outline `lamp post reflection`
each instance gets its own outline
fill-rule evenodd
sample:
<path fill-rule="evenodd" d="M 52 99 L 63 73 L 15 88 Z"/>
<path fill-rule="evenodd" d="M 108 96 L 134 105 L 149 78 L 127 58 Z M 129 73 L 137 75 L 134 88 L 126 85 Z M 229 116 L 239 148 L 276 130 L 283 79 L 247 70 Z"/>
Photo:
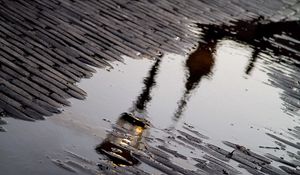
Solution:
<path fill-rule="evenodd" d="M 115 127 L 114 127 L 112 132 L 108 134 L 106 139 L 96 148 L 97 152 L 107 155 L 113 162 L 118 165 L 122 165 L 131 166 L 139 163 L 139 161 L 132 156 L 132 149 L 136 149 L 141 150 L 145 149 L 144 137 L 147 133 L 148 125 L 146 120 L 136 117 L 129 113 L 123 113 L 118 120 Z"/>
<path fill-rule="evenodd" d="M 118 165 L 132 166 L 137 164 L 140 162 L 131 155 L 134 150 L 145 150 L 145 138 L 149 133 L 150 122 L 147 119 L 147 105 L 151 100 L 151 91 L 156 84 L 156 77 L 161 60 L 161 58 L 157 58 L 144 81 L 145 86 L 142 92 L 138 97 L 132 109 L 128 112 L 121 114 L 113 128 L 113 131 L 109 133 L 102 143 L 96 147 L 96 151 L 109 157 L 112 162 Z M 210 40 L 207 44 L 199 46 L 188 58 L 185 65 L 187 72 L 187 80 L 185 84 L 185 90 L 175 113 L 175 120 L 179 119 L 190 97 L 192 91 L 196 88 L 202 78 L 209 75 L 214 64 L 214 58 L 212 50 L 214 50 L 216 45 L 216 40 Z"/>
<path fill-rule="evenodd" d="M 290 22 L 274 23 L 270 22 L 266 23 L 261 18 L 251 21 L 236 21 L 233 26 L 199 24 L 198 26 L 203 30 L 202 40 L 199 44 L 198 48 L 191 54 L 190 54 L 185 63 L 186 75 L 186 80 L 183 94 L 179 101 L 173 117 L 174 123 L 172 123 L 168 130 L 174 129 L 182 115 L 194 90 L 198 87 L 203 78 L 211 76 L 215 61 L 215 54 L 218 43 L 223 39 L 230 39 L 252 47 L 253 51 L 250 57 L 249 62 L 245 70 L 245 74 L 251 74 L 260 53 L 270 50 L 276 54 L 286 55 L 288 52 L 285 50 L 275 48 L 270 41 L 266 39 L 276 34 L 279 34 L 286 31 L 286 26 L 292 27 L 291 32 L 295 35 L 299 35 L 295 30 L 299 24 L 298 22 Z M 140 162 L 131 155 L 134 150 L 144 150 L 146 146 L 145 140 L 145 136 L 149 134 L 150 123 L 147 119 L 147 105 L 151 100 L 151 92 L 156 83 L 156 77 L 158 73 L 158 69 L 161 63 L 161 57 L 156 59 L 147 76 L 144 80 L 144 87 L 142 92 L 138 97 L 131 110 L 128 112 L 121 114 L 116 123 L 113 127 L 113 131 L 109 133 L 102 143 L 96 147 L 97 152 L 107 155 L 115 164 L 131 166 L 139 163 Z"/>
<path fill-rule="evenodd" d="M 115 164 L 120 165 L 132 166 L 140 162 L 132 156 L 132 151 L 137 149 L 140 150 L 145 150 L 145 143 L 144 138 L 148 134 L 150 123 L 147 119 L 147 105 L 150 100 L 151 102 L 151 91 L 156 84 L 156 77 L 161 60 L 161 58 L 157 58 L 144 81 L 145 86 L 142 92 L 138 97 L 132 109 L 128 112 L 121 114 L 114 127 L 112 132 L 108 134 L 105 140 L 96 148 L 97 152 L 107 155 Z M 186 77 L 185 90 L 176 110 L 174 120 L 177 121 L 181 116 L 191 95 L 191 93 L 198 85 L 202 78 L 210 75 L 214 62 L 214 52 L 217 40 L 211 38 L 207 38 L 207 43 L 199 45 L 199 46 L 188 58 L 185 64 L 187 72 Z"/>
<path fill-rule="evenodd" d="M 181 117 L 185 109 L 194 89 L 198 86 L 203 77 L 208 77 L 212 74 L 211 71 L 215 62 L 214 54 L 216 53 L 216 48 L 219 42 L 224 39 L 229 39 L 245 45 L 249 46 L 253 49 L 247 65 L 245 69 L 245 74 L 249 76 L 255 67 L 255 63 L 261 53 L 267 53 L 271 51 L 276 55 L 280 55 L 291 56 L 292 53 L 285 49 L 277 47 L 268 39 L 277 34 L 286 33 L 294 38 L 295 37 L 300 39 L 299 28 L 300 21 L 278 22 L 265 21 L 262 17 L 248 21 L 236 21 L 232 23 L 235 25 L 225 25 L 203 24 L 198 24 L 198 27 L 203 31 L 202 40 L 199 44 L 199 46 L 188 58 L 186 62 L 187 81 L 186 81 L 184 94 L 178 103 L 178 107 L 174 114 L 174 119 L 175 123 L 169 129 L 173 128 Z M 292 55 L 296 58 L 299 59 L 299 55 Z"/>
<path fill-rule="evenodd" d="M 96 152 L 104 154 L 109 157 L 112 162 L 118 165 L 132 166 L 137 164 L 140 162 L 132 156 L 132 151 L 137 150 L 145 150 L 145 138 L 149 133 L 149 129 L 150 123 L 147 119 L 147 104 L 151 99 L 150 93 L 152 89 L 156 84 L 155 80 L 161 60 L 161 58 L 157 58 L 149 72 L 149 75 L 144 80 L 145 87 L 144 88 L 130 112 L 123 113 L 118 119 L 114 127 L 112 132 L 108 134 L 106 138 L 101 144 L 96 147 Z"/>
<path fill-rule="evenodd" d="M 193 90 L 198 86 L 200 82 L 203 77 L 208 77 L 210 74 L 215 62 L 214 54 L 217 40 L 216 40 L 212 38 L 205 38 L 206 42 L 207 43 L 201 43 L 197 49 L 191 54 L 189 56 L 185 63 L 185 65 L 187 72 L 186 74 L 187 78 L 185 85 L 185 89 L 183 95 L 178 104 L 178 107 L 175 112 L 174 116 L 174 120 L 176 121 L 181 117 L 184 110 L 191 95 Z"/>

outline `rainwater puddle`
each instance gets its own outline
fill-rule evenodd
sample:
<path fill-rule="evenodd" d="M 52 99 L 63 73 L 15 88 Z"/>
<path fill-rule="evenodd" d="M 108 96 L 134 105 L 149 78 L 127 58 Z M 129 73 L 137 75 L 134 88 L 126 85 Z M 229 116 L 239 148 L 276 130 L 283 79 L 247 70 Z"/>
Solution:
<path fill-rule="evenodd" d="M 62 174 L 68 174 L 68 172 L 58 168 L 51 163 L 55 159 L 64 159 L 68 160 L 66 150 L 82 156 L 95 163 L 90 163 L 92 174 L 98 170 L 96 165 L 99 159 L 106 161 L 108 153 L 98 154 L 94 149 L 104 143 L 118 142 L 119 137 L 114 135 L 114 131 L 124 127 L 128 120 L 135 120 L 130 117 L 122 118 L 120 114 L 133 112 L 135 116 L 145 118 L 151 123 L 148 129 L 131 124 L 134 129 L 129 131 L 141 134 L 145 134 L 146 141 L 138 141 L 137 147 L 133 146 L 133 141 L 128 138 L 125 144 L 123 136 L 120 143 L 136 148 L 146 143 L 150 145 L 172 155 L 171 160 L 177 164 L 192 170 L 196 170 L 194 158 L 199 158 L 210 152 L 197 150 L 191 145 L 176 139 L 181 131 L 189 131 L 196 135 L 200 133 L 206 136 L 204 140 L 207 145 L 212 144 L 231 151 L 230 147 L 224 145 L 221 141 L 230 141 L 247 147 L 252 151 L 262 155 L 268 153 L 290 159 L 284 150 L 265 149 L 261 147 L 277 147 L 274 141 L 275 137 L 270 137 L 266 132 L 292 138 L 295 142 L 299 141 L 296 136 L 292 137 L 286 131 L 290 128 L 294 128 L 297 124 L 297 110 L 291 114 L 286 107 L 284 98 L 287 91 L 282 82 L 286 82 L 292 71 L 298 73 L 296 68 L 286 66 L 284 62 L 275 62 L 276 56 L 271 54 L 258 53 L 258 59 L 252 60 L 255 49 L 250 45 L 227 38 L 222 38 L 203 44 L 188 57 L 172 54 L 166 54 L 161 58 L 154 60 L 144 59 L 138 60 L 125 57 L 125 64 L 115 64 L 113 69 L 101 69 L 90 79 L 82 80 L 79 86 L 86 91 L 88 95 L 86 100 L 82 101 L 71 99 L 72 106 L 64 108 L 62 114 L 54 116 L 43 122 L 26 123 L 19 127 L 24 122 L 11 120 L 6 127 L 9 131 L 6 135 L 1 136 L 1 157 L 7 157 L 1 160 L 0 167 L 10 175 L 17 172 L 36 173 L 48 167 L 47 171 Z M 162 171 L 148 164 L 144 162 L 138 166 L 142 169 L 156 174 Z M 23 162 L 28 158 L 28 166 L 21 165 L 20 169 L 11 170 L 11 166 L 17 166 Z M 230 160 L 229 165 L 237 168 L 237 163 Z M 296 152 L 295 148 L 288 146 L 286 149 L 292 152 Z M 33 172 L 28 167 L 40 166 Z M 177 150 L 176 154 L 169 150 Z M 238 170 L 245 174 L 246 170 Z M 133 159 L 129 164 L 135 164 Z M 280 77 L 276 76 L 280 70 Z M 142 160 L 141 155 L 138 156 Z"/>
<path fill-rule="evenodd" d="M 183 123 L 191 124 L 199 129 L 204 134 L 221 141 L 230 139 L 238 142 L 242 141 L 251 144 L 259 145 L 264 140 L 253 139 L 249 139 L 249 135 L 257 136 L 257 129 L 269 128 L 273 128 L 277 129 L 291 127 L 293 122 L 291 118 L 282 111 L 282 103 L 279 97 L 280 90 L 266 84 L 263 82 L 268 82 L 268 76 L 258 68 L 253 71 L 251 76 L 245 74 L 245 70 L 248 63 L 249 55 L 252 49 L 229 40 L 223 40 L 218 46 L 217 52 L 214 55 L 214 63 L 209 74 L 201 76 L 195 86 L 188 91 L 186 88 L 187 80 L 184 57 L 172 54 L 167 54 L 161 61 L 157 71 L 156 82 L 153 86 L 149 95 L 151 99 L 146 104 L 145 112 L 154 127 L 160 129 L 164 129 L 174 127 L 179 129 Z M 100 70 L 91 80 L 84 80 L 79 86 L 86 90 L 88 94 L 87 100 L 83 101 L 76 100 L 72 100 L 72 107 L 64 109 L 64 112 L 59 116 L 51 118 L 55 123 L 60 124 L 74 125 L 77 128 L 86 130 L 102 138 L 106 130 L 118 119 L 121 113 L 131 111 L 135 104 L 144 87 L 143 79 L 148 76 L 148 73 L 155 61 L 147 60 L 135 60 L 127 58 L 125 64 L 120 64 L 114 69 L 108 71 Z M 185 103 L 186 105 L 182 107 L 180 103 Z M 178 117 L 178 111 L 182 111 Z M 184 95 L 189 94 L 186 99 Z"/>
<path fill-rule="evenodd" d="M 166 54 L 162 59 L 157 68 L 154 83 L 147 94 L 150 98 L 145 104 L 144 112 L 155 129 L 150 135 L 154 138 L 167 139 L 162 130 L 169 128 L 181 130 L 185 123 L 193 126 L 196 130 L 210 138 L 209 142 L 224 147 L 222 141 L 230 141 L 244 145 L 256 152 L 261 153 L 269 152 L 269 150 L 260 149 L 259 146 L 276 146 L 271 138 L 266 135 L 266 128 L 278 132 L 287 128 L 292 128 L 295 124 L 292 117 L 282 111 L 282 101 L 280 97 L 281 90 L 268 85 L 269 78 L 262 64 L 262 60 L 257 62 L 250 76 L 245 73 L 252 50 L 249 46 L 225 39 L 219 42 L 214 53 L 207 64 L 209 70 L 199 71 L 201 75 L 188 79 L 189 72 L 186 66 L 186 58 L 175 54 Z M 9 121 L 8 129 L 7 138 L 2 138 L 1 151 L 7 158 L 2 161 L 2 165 L 9 165 L 9 162 L 15 162 L 15 166 L 29 158 L 28 166 L 21 165 L 23 170 L 37 165 L 44 165 L 33 171 L 24 171 L 26 172 L 35 173 L 45 169 L 49 172 L 59 172 L 63 174 L 61 169 L 53 168 L 51 161 L 47 156 L 63 159 L 65 155 L 64 150 L 71 150 L 89 159 L 97 160 L 97 154 L 93 149 L 101 142 L 122 113 L 130 111 L 135 108 L 135 103 L 146 88 L 143 79 L 150 76 L 151 68 L 157 61 L 147 59 L 137 60 L 126 58 L 124 64 L 114 65 L 115 69 L 101 70 L 90 79 L 82 80 L 79 86 L 88 93 L 87 99 L 83 101 L 71 99 L 72 106 L 65 108 L 63 113 L 52 117 L 45 121 L 27 124 L 22 121 Z M 182 146 L 180 151 L 187 155 L 191 153 Z M 187 161 L 173 160 L 188 167 Z M 7 170 L 8 174 L 13 171 L 8 171 L 12 167 L 1 167 Z M 22 123 L 22 127 L 18 127 L 18 123 Z M 16 154 L 15 150 L 22 150 Z M 22 132 L 20 128 L 27 131 Z M 17 157 L 11 155 L 18 155 Z"/>
<path fill-rule="evenodd" d="M 225 39 L 219 42 L 214 53 L 208 58 L 207 63 L 200 63 L 210 66 L 197 71 L 203 75 L 197 75 L 193 78 L 189 78 L 186 58 L 175 54 L 166 54 L 161 60 L 157 68 L 154 83 L 147 94 L 150 98 L 145 104 L 144 112 L 155 129 L 151 135 L 156 138 L 167 139 L 160 130 L 171 128 L 181 130 L 185 123 L 193 126 L 199 132 L 209 137 L 211 143 L 224 147 L 221 141 L 230 141 L 244 145 L 254 151 L 262 153 L 266 150 L 258 149 L 259 145 L 274 146 L 272 139 L 265 134 L 265 128 L 280 132 L 281 129 L 292 128 L 294 125 L 293 118 L 283 112 L 279 93 L 282 91 L 267 84 L 269 78 L 262 65 L 262 61 L 257 62 L 250 76 L 245 73 L 252 50 L 249 46 Z M 7 125 L 8 130 L 7 137 L 15 136 L 10 139 L 2 138 L 1 150 L 7 157 L 6 161 L 19 163 L 25 161 L 18 157 L 24 154 L 32 154 L 22 156 L 36 159 L 41 161 L 32 161 L 28 166 L 20 166 L 24 168 L 39 164 L 49 166 L 50 160 L 46 156 L 63 158 L 64 150 L 71 150 L 90 159 L 97 160 L 97 155 L 93 148 L 105 138 L 107 132 L 111 130 L 111 125 L 117 121 L 121 113 L 131 111 L 134 107 L 139 95 L 143 93 L 146 88 L 143 80 L 151 75 L 151 68 L 157 61 L 147 59 L 137 60 L 126 58 L 124 64 L 114 65 L 115 69 L 101 70 L 90 79 L 82 80 L 80 87 L 86 91 L 88 95 L 87 99 L 83 101 L 71 99 L 72 106 L 65 108 L 62 114 L 51 117 L 47 121 L 25 124 L 21 127 L 17 125 L 23 121 L 8 122 L 17 124 Z M 185 151 L 183 146 L 181 152 L 189 154 L 189 150 Z M 177 162 L 189 166 L 183 161 L 177 160 Z M 11 153 L 14 150 L 23 150 L 17 153 Z M 60 169 L 49 171 L 60 172 Z M 22 133 L 31 135 L 26 137 Z M 16 158 L 10 155 L 19 155 Z M 12 148 L 11 143 L 15 149 L 6 150 Z M 27 131 L 21 132 L 20 128 Z M 17 139 L 19 137 L 27 139 Z"/>

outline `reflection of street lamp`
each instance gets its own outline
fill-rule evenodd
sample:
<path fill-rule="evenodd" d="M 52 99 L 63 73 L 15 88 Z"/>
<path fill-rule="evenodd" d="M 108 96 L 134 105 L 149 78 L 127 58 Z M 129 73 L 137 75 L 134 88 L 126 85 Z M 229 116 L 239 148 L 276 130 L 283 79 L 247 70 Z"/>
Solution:
<path fill-rule="evenodd" d="M 108 134 L 106 139 L 96 148 L 97 152 L 102 153 L 106 155 L 116 164 L 120 165 L 124 165 L 131 166 L 129 165 L 139 164 L 138 160 L 133 157 L 131 153 L 132 149 L 145 150 L 144 137 L 147 129 L 149 125 L 148 121 L 142 118 L 138 118 L 128 113 L 123 113 L 118 120 L 115 127 L 114 127 L 112 132 Z"/>
<path fill-rule="evenodd" d="M 145 86 L 142 92 L 138 98 L 133 108 L 130 113 L 123 113 L 118 119 L 115 126 L 113 127 L 113 131 L 107 135 L 106 139 L 102 143 L 96 147 L 96 152 L 104 154 L 110 158 L 115 164 L 120 165 L 130 166 L 140 163 L 137 159 L 132 156 L 132 152 L 136 150 L 145 150 L 145 145 L 144 136 L 148 134 L 148 130 L 150 123 L 146 118 L 146 110 L 147 104 L 151 99 L 150 93 L 152 89 L 156 84 L 155 79 L 161 59 L 162 58 L 157 58 L 149 72 L 149 76 L 144 79 Z"/>
<path fill-rule="evenodd" d="M 270 22 L 266 23 L 261 19 L 250 21 L 237 21 L 234 26 L 218 25 L 198 25 L 203 31 L 204 34 L 202 40 L 205 41 L 200 43 L 198 48 L 189 56 L 185 64 L 187 73 L 186 76 L 185 91 L 184 91 L 174 115 L 174 125 L 169 128 L 174 129 L 176 124 L 184 111 L 184 110 L 193 91 L 199 84 L 201 79 L 210 75 L 215 62 L 214 56 L 216 47 L 219 41 L 227 38 L 251 46 L 253 50 L 249 64 L 245 71 L 246 74 L 250 74 L 260 53 L 270 50 L 277 54 L 285 55 L 290 52 L 286 52 L 277 48 L 268 40 L 265 40 L 275 34 L 278 34 L 289 29 L 291 29 L 292 34 L 300 37 L 298 30 L 299 28 L 299 22 L 286 22 L 274 23 Z M 106 139 L 96 148 L 97 152 L 107 155 L 115 164 L 128 166 L 137 164 L 140 162 L 131 155 L 134 150 L 144 150 L 145 148 L 144 136 L 148 133 L 148 128 L 150 124 L 146 119 L 146 110 L 147 104 L 151 99 L 150 93 L 152 89 L 156 84 L 155 80 L 161 60 L 161 58 L 157 58 L 144 81 L 145 86 L 142 92 L 138 97 L 130 113 L 123 113 L 117 121 L 112 132 L 108 134 Z"/>
<path fill-rule="evenodd" d="M 203 24 L 197 24 L 202 30 L 202 42 L 199 43 L 199 47 L 189 56 L 185 64 L 187 74 L 187 80 L 185 86 L 185 90 L 183 95 L 179 102 L 173 118 L 176 122 L 169 129 L 174 128 L 176 123 L 183 113 L 186 107 L 192 92 L 198 85 L 203 77 L 207 77 L 211 74 L 211 70 L 214 65 L 214 56 L 217 44 L 224 39 L 228 39 L 250 46 L 253 50 L 247 66 L 245 72 L 247 75 L 251 74 L 260 53 L 272 51 L 276 54 L 288 55 L 284 48 L 279 49 L 267 39 L 271 37 L 275 34 L 279 34 L 283 32 L 289 33 L 290 35 L 300 37 L 299 27 L 300 23 L 299 21 L 280 22 L 273 23 L 275 22 L 266 21 L 260 17 L 258 19 L 254 19 L 251 21 L 236 21 L 232 23 L 235 25 L 225 25 Z"/>
<path fill-rule="evenodd" d="M 186 73 L 187 79 L 185 85 L 185 90 L 182 97 L 178 103 L 178 107 L 175 112 L 174 116 L 174 120 L 177 121 L 181 117 L 184 110 L 191 95 L 193 90 L 197 87 L 203 77 L 208 77 L 210 74 L 215 62 L 214 54 L 217 41 L 217 40 L 213 39 L 209 39 L 206 43 L 203 43 L 199 44 L 198 48 L 192 53 L 191 53 L 186 61 L 185 65 L 187 74 Z"/>

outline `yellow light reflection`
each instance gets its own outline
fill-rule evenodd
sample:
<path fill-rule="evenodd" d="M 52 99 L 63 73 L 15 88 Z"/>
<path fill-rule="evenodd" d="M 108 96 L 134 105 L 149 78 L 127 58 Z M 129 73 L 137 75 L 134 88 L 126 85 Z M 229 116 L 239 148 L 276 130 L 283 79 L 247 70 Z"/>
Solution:
<path fill-rule="evenodd" d="M 135 129 L 136 134 L 141 134 L 143 132 L 144 128 L 139 126 L 138 125 Z"/>

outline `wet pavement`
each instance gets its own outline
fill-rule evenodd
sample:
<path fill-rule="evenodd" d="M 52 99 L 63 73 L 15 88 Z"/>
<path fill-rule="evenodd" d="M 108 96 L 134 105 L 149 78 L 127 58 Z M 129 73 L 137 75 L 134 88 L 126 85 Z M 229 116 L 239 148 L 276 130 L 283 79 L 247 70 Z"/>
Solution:
<path fill-rule="evenodd" d="M 1 72 L 0 127 L 1 134 L 0 155 L 0 174 L 170 174 L 300 174 L 299 168 L 300 164 L 299 94 L 299 58 L 300 30 L 298 1 L 289 0 L 281 1 L 229 1 L 224 4 L 214 1 L 189 1 L 185 4 L 175 1 L 131 1 L 126 2 L 104 1 L 92 7 L 92 3 L 83 1 L 32 1 L 34 10 L 38 10 L 41 16 L 28 23 L 20 23 L 30 31 L 20 35 L 21 27 L 7 33 L 8 26 L 1 22 Z M 111 7 L 115 3 L 120 4 L 112 12 L 121 11 L 128 15 L 136 15 L 127 10 L 139 8 L 141 14 L 147 13 L 147 4 L 161 14 L 162 10 L 169 13 L 161 16 L 151 13 L 128 25 L 141 24 L 142 19 L 152 19 L 148 26 L 155 26 L 151 33 L 146 32 L 144 40 L 140 35 L 124 39 L 131 42 L 119 42 L 120 33 L 128 27 L 122 28 L 111 35 L 105 31 L 110 27 L 119 25 L 118 19 L 115 24 L 105 27 L 109 22 L 104 20 L 103 31 L 106 35 L 98 34 L 85 24 L 93 25 L 80 15 L 90 15 L 99 7 Z M 52 30 L 53 26 L 44 28 L 51 32 L 41 34 L 43 28 L 36 26 L 38 20 L 45 22 L 45 17 L 49 17 L 62 24 L 62 33 L 74 29 L 67 36 L 71 41 Z M 29 8 L 28 3 L 24 1 L 0 1 L 2 13 L 9 12 L 5 7 Z M 81 56 L 66 57 L 74 62 L 65 62 L 61 68 L 55 58 L 63 59 L 69 51 L 70 47 Z M 100 59 L 96 42 L 104 48 L 108 40 L 116 44 L 109 47 L 103 57 L 108 59 Z M 18 25 L 21 16 L 14 18 L 5 15 L 0 17 L 2 22 L 9 22 L 13 26 Z M 74 20 L 78 17 L 74 13 L 80 5 L 93 11 L 80 14 L 79 21 Z M 51 9 L 66 16 L 69 20 L 62 22 L 63 18 L 54 17 Z M 38 120 L 53 113 L 59 113 L 43 121 L 30 122 L 22 120 Z M 79 83 L 75 83 L 79 77 L 90 77 L 90 71 L 97 72 L 89 79 L 84 79 Z M 152 37 L 174 38 L 172 41 L 162 40 L 148 40 Z M 25 67 L 27 64 L 38 67 L 38 72 Z M 45 43 L 33 36 L 43 36 L 48 39 Z M 18 56 L 28 58 L 28 62 L 17 61 Z M 204 14 L 195 9 L 204 5 Z M 79 38 L 84 39 L 82 48 L 77 42 Z M 141 49 L 142 43 L 150 44 L 147 49 Z M 179 29 L 182 23 L 192 25 L 188 27 Z M 101 37 L 108 39 L 97 42 L 93 39 Z M 168 19 L 166 28 L 162 27 L 164 19 Z M 101 67 L 95 68 L 87 67 L 86 64 Z M 54 42 L 52 35 L 60 36 Z M 65 100 L 71 96 L 82 100 L 71 99 Z M 105 14 L 100 19 L 111 18 Z M 181 19 L 173 24 L 172 19 Z M 189 14 L 189 19 L 181 18 Z M 32 25 L 39 30 L 30 29 Z M 24 17 L 29 20 L 30 14 Z M 68 66 L 75 68 L 73 72 Z M 99 21 L 94 26 L 99 27 Z M 43 47 L 48 43 L 50 47 Z"/>
<path fill-rule="evenodd" d="M 119 117 L 122 113 L 132 111 L 136 104 L 145 104 L 138 108 L 140 116 L 148 115 L 147 120 L 151 122 L 151 126 L 147 129 L 142 143 L 147 145 L 148 154 L 160 155 L 171 160 L 181 167 L 193 170 L 202 169 L 210 174 L 214 171 L 215 163 L 220 164 L 225 171 L 247 173 L 244 169 L 238 168 L 238 163 L 221 154 L 208 147 L 209 143 L 221 147 L 230 153 L 233 149 L 224 145 L 221 141 L 229 141 L 241 144 L 262 155 L 268 153 L 290 160 L 296 159 L 289 155 L 297 155 L 297 149 L 277 138 L 270 137 L 264 133 L 276 134 L 279 138 L 284 138 L 297 124 L 284 107 L 280 98 L 281 90 L 272 86 L 270 82 L 271 68 L 264 64 L 271 58 L 265 55 L 263 60 L 258 59 L 250 77 L 245 72 L 251 58 L 251 48 L 231 40 L 223 40 L 218 46 L 213 60 L 214 64 L 208 64 L 212 71 L 203 70 L 203 75 L 200 79 L 196 77 L 198 83 L 187 94 L 187 75 L 189 71 L 185 68 L 188 59 L 174 54 L 166 55 L 159 61 L 126 59 L 125 65 L 115 65 L 115 69 L 101 70 L 91 79 L 82 81 L 80 87 L 86 90 L 89 95 L 85 101 L 72 100 L 72 106 L 64 109 L 63 113 L 41 122 L 27 124 L 9 119 L 9 124 L 5 126 L 9 132 L 5 133 L 4 141 L 1 147 L 6 158 L 2 160 L 3 169 L 9 174 L 16 174 L 21 171 L 26 174 L 42 172 L 68 174 L 73 171 L 90 174 L 102 172 L 101 170 L 117 171 L 107 157 L 97 153 L 96 149 L 108 139 L 112 140 L 112 133 L 123 139 L 124 129 L 117 129 L 121 124 Z M 173 174 L 168 168 L 157 167 L 155 163 L 140 158 L 143 164 L 137 165 L 142 171 Z M 121 168 L 117 173 L 130 172 L 125 168 Z M 65 171 L 55 168 L 57 164 L 61 167 L 65 167 Z M 147 106 L 147 111 L 141 114 L 140 110 Z M 19 170 L 11 168 L 21 163 Z M 22 165 L 25 161 L 18 156 L 26 158 L 27 165 Z M 130 134 L 135 135 L 131 132 L 125 130 L 126 135 Z M 87 164 L 82 169 L 77 165 Z M 233 64 L 237 64 L 235 68 L 228 67 Z M 26 131 L 20 134 L 20 127 Z M 229 77 L 233 81 L 226 81 Z M 14 150 L 23 150 L 18 153 Z M 17 162 L 14 165 L 8 162 Z M 280 165 L 272 162 L 274 166 Z M 144 98 L 144 103 L 139 100 Z M 199 170 L 198 174 L 204 173 Z M 174 166 L 169 164 L 163 166 Z M 186 103 L 181 102 L 186 99 Z M 182 109 L 182 104 L 186 104 Z M 186 174 L 191 174 L 188 170 Z M 96 166 L 100 163 L 101 167 Z M 179 171 L 178 167 L 174 168 Z M 35 153 L 34 157 L 31 153 Z"/>

